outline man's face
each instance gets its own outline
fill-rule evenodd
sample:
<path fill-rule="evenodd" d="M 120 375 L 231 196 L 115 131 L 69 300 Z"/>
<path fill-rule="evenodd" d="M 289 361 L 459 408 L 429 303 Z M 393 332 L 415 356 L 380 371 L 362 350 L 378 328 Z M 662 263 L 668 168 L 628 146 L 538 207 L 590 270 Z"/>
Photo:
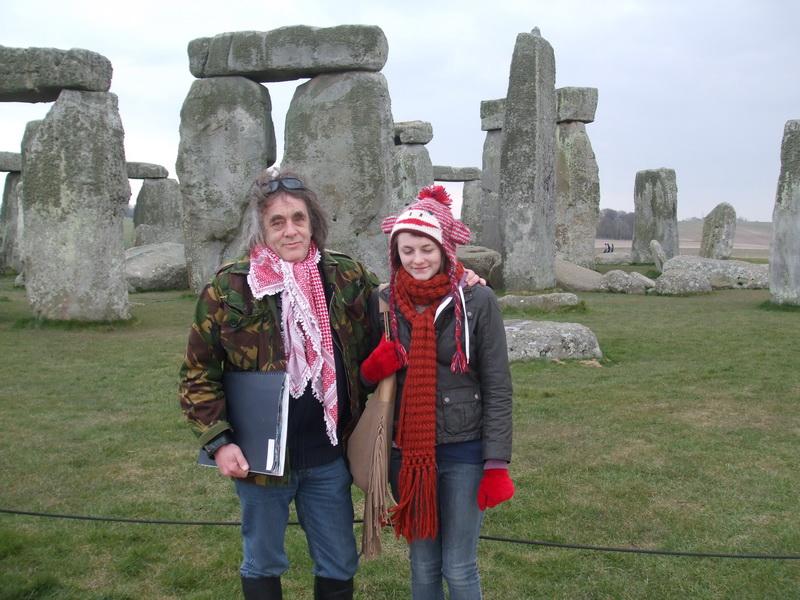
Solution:
<path fill-rule="evenodd" d="M 310 219 L 305 201 L 291 196 L 283 192 L 279 192 L 269 199 L 262 218 L 262 225 L 267 246 L 275 252 L 284 260 L 288 262 L 297 262 L 305 259 L 308 253 L 312 235 Z"/>

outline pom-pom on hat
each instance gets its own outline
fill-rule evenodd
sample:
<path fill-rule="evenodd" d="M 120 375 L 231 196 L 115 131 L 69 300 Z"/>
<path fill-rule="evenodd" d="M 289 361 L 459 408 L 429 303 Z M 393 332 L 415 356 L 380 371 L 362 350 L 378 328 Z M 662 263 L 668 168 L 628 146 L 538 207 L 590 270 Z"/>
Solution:
<path fill-rule="evenodd" d="M 458 289 L 459 283 L 455 276 L 457 263 L 456 246 L 470 241 L 470 229 L 460 221 L 454 218 L 451 210 L 452 200 L 443 186 L 433 185 L 421 189 L 416 200 L 397 216 L 389 216 L 382 221 L 381 228 L 389 237 L 390 283 L 390 311 L 393 339 L 397 340 L 397 327 L 395 315 L 394 283 L 398 265 L 394 241 L 397 234 L 401 232 L 408 232 L 429 237 L 439 244 L 446 259 L 446 272 L 450 281 L 450 295 L 454 301 L 456 326 L 456 351 L 450 368 L 455 372 L 467 372 L 467 363 L 461 345 L 463 310 Z M 405 364 L 405 358 L 402 346 L 399 351 Z"/>

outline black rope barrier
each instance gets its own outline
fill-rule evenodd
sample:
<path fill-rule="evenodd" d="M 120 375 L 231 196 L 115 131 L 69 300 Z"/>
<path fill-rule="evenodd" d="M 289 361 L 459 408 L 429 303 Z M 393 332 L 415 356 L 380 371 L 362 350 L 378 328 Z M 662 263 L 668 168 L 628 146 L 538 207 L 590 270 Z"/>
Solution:
<path fill-rule="evenodd" d="M 614 553 L 623 553 L 680 557 L 705 558 L 773 560 L 800 560 L 800 555 L 776 555 L 752 553 L 727 553 L 679 551 L 625 547 L 617 547 L 564 543 L 534 540 L 529 540 L 481 535 L 480 540 L 564 549 Z M 198 521 L 176 520 L 142 519 L 48 513 L 0 508 L 0 513 L 16 515 L 59 519 L 134 524 L 191 526 L 241 526 L 241 521 Z M 360 524 L 364 521 L 356 519 L 353 524 Z M 300 525 L 295 521 L 290 521 L 289 525 Z"/>

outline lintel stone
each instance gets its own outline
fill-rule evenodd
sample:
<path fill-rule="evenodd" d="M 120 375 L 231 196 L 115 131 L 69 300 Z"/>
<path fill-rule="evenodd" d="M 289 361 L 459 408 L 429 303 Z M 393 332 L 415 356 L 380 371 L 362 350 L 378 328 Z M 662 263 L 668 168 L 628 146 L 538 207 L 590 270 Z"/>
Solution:
<path fill-rule="evenodd" d="M 506 102 L 505 98 L 491 100 L 485 100 L 481 102 L 480 110 L 481 122 L 481 129 L 484 131 L 501 130 L 503 126 L 503 122 L 505 117 L 505 108 Z"/>
<path fill-rule="evenodd" d="M 388 59 L 388 41 L 379 26 L 349 25 L 321 28 L 300 25 L 279 28 L 265 32 L 255 31 L 227 32 L 215 36 L 192 40 L 188 47 L 191 74 L 199 78 L 240 75 L 258 82 L 275 82 L 314 77 L 321 74 L 354 71 L 380 71 Z"/>
<path fill-rule="evenodd" d="M 163 179 L 168 177 L 168 171 L 165 167 L 156 164 L 140 162 L 127 162 L 126 165 L 127 177 L 130 179 Z"/>
<path fill-rule="evenodd" d="M 430 122 L 415 120 L 416 121 L 394 122 L 394 131 L 395 145 L 402 144 L 428 144 L 433 138 L 433 128 Z"/>
<path fill-rule="evenodd" d="M 574 121 L 586 123 L 590 123 L 594 121 L 598 98 L 598 89 L 590 87 L 565 87 L 556 89 L 557 99 L 557 122 Z"/>
<path fill-rule="evenodd" d="M 0 151 L 0 172 L 20 172 L 22 169 L 21 153 L 5 152 Z"/>
<path fill-rule="evenodd" d="M 110 88 L 112 76 L 112 64 L 107 58 L 97 53 L 83 49 L 62 50 L 53 48 L 17 48 L 0 46 L 0 102 L 51 102 L 56 100 L 63 89 L 105 92 Z"/>
<path fill-rule="evenodd" d="M 462 182 L 478 180 L 481 178 L 481 169 L 474 167 L 465 167 L 461 168 L 448 166 L 433 165 L 434 181 L 458 182 Z"/>

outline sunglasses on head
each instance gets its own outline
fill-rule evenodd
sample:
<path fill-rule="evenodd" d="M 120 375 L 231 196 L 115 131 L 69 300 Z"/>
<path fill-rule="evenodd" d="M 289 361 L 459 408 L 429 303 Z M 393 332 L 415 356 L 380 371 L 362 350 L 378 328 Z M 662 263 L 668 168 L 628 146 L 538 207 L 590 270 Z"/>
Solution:
<path fill-rule="evenodd" d="M 286 177 L 284 178 L 279 178 L 270 180 L 263 184 L 262 189 L 268 194 L 274 193 L 281 188 L 287 191 L 306 190 L 305 186 L 301 180 L 295 177 Z"/>

